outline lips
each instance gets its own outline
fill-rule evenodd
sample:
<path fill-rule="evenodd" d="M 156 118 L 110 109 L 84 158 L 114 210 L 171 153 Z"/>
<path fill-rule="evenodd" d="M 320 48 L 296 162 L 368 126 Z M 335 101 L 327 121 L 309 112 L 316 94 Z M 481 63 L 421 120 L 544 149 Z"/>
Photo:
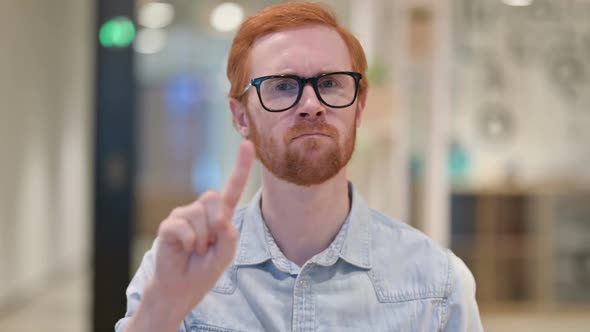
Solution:
<path fill-rule="evenodd" d="M 311 133 L 307 133 L 301 134 L 293 138 L 294 139 L 309 137 L 329 137 L 331 136 L 325 133 L 313 132 Z"/>
<path fill-rule="evenodd" d="M 284 137 L 285 143 L 292 141 L 299 138 L 312 137 L 329 137 L 337 139 L 338 135 L 338 130 L 334 126 L 325 123 L 315 124 L 299 123 L 293 127 L 288 130 Z"/>

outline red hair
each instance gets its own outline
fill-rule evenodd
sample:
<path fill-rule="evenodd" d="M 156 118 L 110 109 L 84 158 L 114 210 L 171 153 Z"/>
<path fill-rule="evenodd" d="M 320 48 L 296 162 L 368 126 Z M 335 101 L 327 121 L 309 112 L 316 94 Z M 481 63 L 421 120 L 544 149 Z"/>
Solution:
<path fill-rule="evenodd" d="M 229 97 L 240 100 L 243 90 L 251 80 L 249 70 L 251 48 L 256 39 L 265 35 L 275 32 L 308 25 L 324 25 L 335 29 L 344 41 L 348 49 L 353 70 L 362 74 L 364 78 L 360 82 L 359 95 L 364 96 L 368 87 L 368 82 L 366 78 L 367 62 L 363 48 L 357 38 L 349 31 L 339 25 L 334 14 L 320 4 L 305 2 L 281 4 L 269 7 L 245 20 L 241 26 L 234 39 L 229 55 L 227 67 L 227 76 L 231 85 Z"/>

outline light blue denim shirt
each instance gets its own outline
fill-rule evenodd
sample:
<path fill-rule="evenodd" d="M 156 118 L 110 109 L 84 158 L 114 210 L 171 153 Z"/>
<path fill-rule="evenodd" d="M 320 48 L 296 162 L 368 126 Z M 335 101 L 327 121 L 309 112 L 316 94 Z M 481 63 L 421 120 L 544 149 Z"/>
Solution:
<path fill-rule="evenodd" d="M 285 257 L 274 241 L 263 220 L 260 207 L 261 195 L 260 190 L 248 206 L 237 210 L 233 220 L 240 234 L 236 255 L 232 263 L 199 305 L 187 315 L 179 328 L 183 332 L 206 331 L 222 332 L 227 331 L 483 331 L 475 296 L 475 282 L 471 273 L 462 261 L 451 252 L 436 245 L 423 234 L 407 225 L 393 220 L 368 207 L 356 190 L 350 185 L 352 196 L 352 208 L 343 226 L 329 247 L 311 259 L 300 268 Z M 144 255 L 142 263 L 127 289 L 127 313 L 116 325 L 115 330 L 120 332 L 137 308 L 144 288 L 154 269 L 154 247 Z"/>

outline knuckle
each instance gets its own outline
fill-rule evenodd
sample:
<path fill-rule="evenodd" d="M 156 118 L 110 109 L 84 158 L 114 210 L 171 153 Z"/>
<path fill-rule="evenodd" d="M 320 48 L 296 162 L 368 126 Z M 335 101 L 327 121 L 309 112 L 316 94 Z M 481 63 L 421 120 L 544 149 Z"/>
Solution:
<path fill-rule="evenodd" d="M 162 222 L 160 224 L 158 230 L 158 234 L 165 234 L 170 232 L 172 228 L 173 219 L 167 218 L 169 219 L 166 219 Z"/>
<path fill-rule="evenodd" d="M 218 192 L 214 191 L 207 191 L 201 196 L 200 201 L 204 202 L 206 204 L 209 202 L 219 199 L 220 195 Z"/>
<path fill-rule="evenodd" d="M 159 226 L 158 229 L 157 233 L 160 235 L 164 233 L 165 231 L 165 225 L 163 221 Z"/>
<path fill-rule="evenodd" d="M 170 216 L 177 216 L 181 215 L 181 214 L 183 210 L 183 208 L 181 207 L 177 207 L 175 208 L 171 211 Z"/>
<path fill-rule="evenodd" d="M 207 191 L 202 194 L 201 195 L 199 199 L 201 201 L 205 201 L 209 198 L 213 191 L 209 190 L 210 191 Z"/>
<path fill-rule="evenodd" d="M 214 190 L 211 194 L 212 199 L 219 199 L 221 196 L 219 192 L 215 191 Z"/>

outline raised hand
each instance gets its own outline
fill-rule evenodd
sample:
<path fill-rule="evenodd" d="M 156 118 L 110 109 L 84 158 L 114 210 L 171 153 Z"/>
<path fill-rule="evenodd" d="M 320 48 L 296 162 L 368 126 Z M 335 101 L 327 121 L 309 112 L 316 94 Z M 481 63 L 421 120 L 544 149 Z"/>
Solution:
<path fill-rule="evenodd" d="M 222 191 L 218 192 L 211 191 L 204 194 L 197 200 L 189 205 L 174 209 L 159 227 L 155 258 L 155 272 L 146 289 L 136 316 L 151 316 L 151 318 L 133 317 L 128 330 L 155 330 L 175 330 L 188 312 L 199 303 L 204 296 L 214 285 L 234 257 L 238 235 L 236 229 L 231 222 L 237 204 L 246 184 L 254 158 L 254 148 L 251 142 L 245 141 L 240 146 L 239 154 L 235 168 Z M 147 326 L 139 323 L 140 319 L 153 322 Z"/>

